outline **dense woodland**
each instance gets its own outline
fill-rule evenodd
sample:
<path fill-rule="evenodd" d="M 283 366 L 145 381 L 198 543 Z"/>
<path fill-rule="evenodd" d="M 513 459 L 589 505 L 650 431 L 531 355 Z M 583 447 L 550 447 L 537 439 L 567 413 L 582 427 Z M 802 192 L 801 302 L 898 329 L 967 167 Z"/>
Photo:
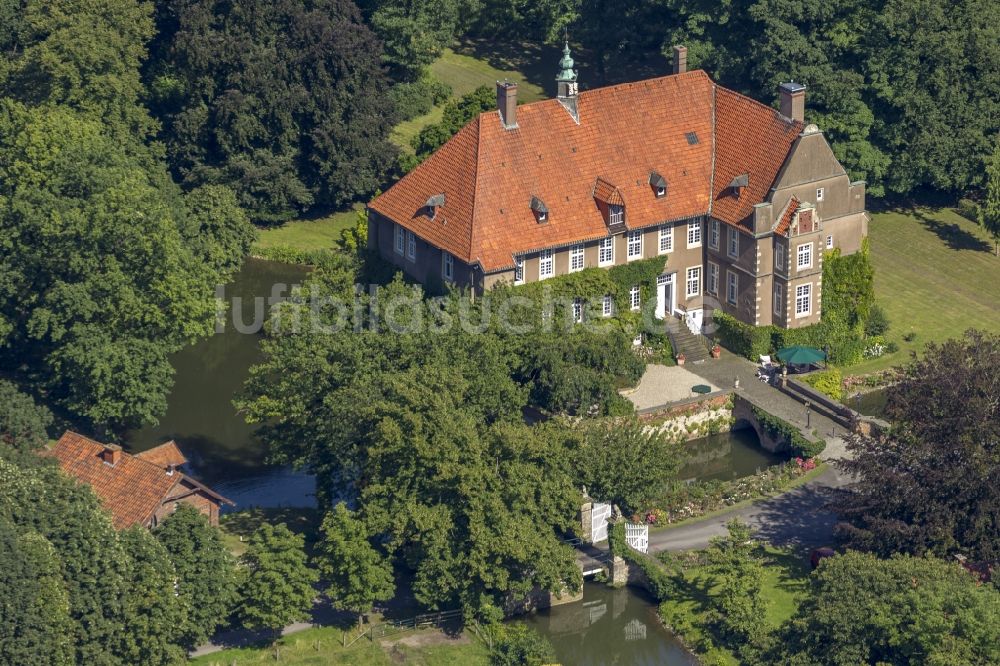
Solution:
<path fill-rule="evenodd" d="M 703 67 L 723 84 L 771 104 L 779 81 L 794 79 L 809 85 L 807 120 L 823 127 L 843 164 L 877 196 L 936 189 L 952 197 L 983 194 L 984 223 L 1000 229 L 1000 153 L 995 150 L 1000 107 L 1000 37 L 991 2 L 761 0 L 741 1 L 415 0 L 405 3 L 343 0 L 161 0 L 0 0 L 0 562 L 0 663 L 170 664 L 227 622 L 270 631 L 305 616 L 317 582 L 339 608 L 362 614 L 395 594 L 401 572 L 426 608 L 455 608 L 488 622 L 535 586 L 558 591 L 581 583 L 568 536 L 584 482 L 631 511 L 648 504 L 650 488 L 676 476 L 678 441 L 645 433 L 616 389 L 640 376 L 646 363 L 631 350 L 637 321 L 624 311 L 602 332 L 568 325 L 568 302 L 542 314 L 539 294 L 521 289 L 528 306 L 514 312 L 531 334 L 511 334 L 458 294 L 432 295 L 390 277 L 355 323 L 334 335 L 319 329 L 339 319 L 326 297 L 353 298 L 353 284 L 381 274 L 359 245 L 363 227 L 341 251 L 321 258 L 306 290 L 275 311 L 262 346 L 266 355 L 237 402 L 270 446 L 273 458 L 316 474 L 324 520 L 311 562 L 300 538 L 281 526 L 260 528 L 238 566 L 218 535 L 195 511 L 181 510 L 156 530 L 115 532 L 94 495 L 33 454 L 65 425 L 106 438 L 162 416 L 173 379 L 168 355 L 211 333 L 218 309 L 213 293 L 248 254 L 256 228 L 365 200 L 442 143 L 493 99 L 488 87 L 447 103 L 442 120 L 417 135 L 415 156 L 402 156 L 389 139 L 391 128 L 450 97 L 427 67 L 449 45 L 557 44 L 569 33 L 585 88 L 667 72 L 670 46 L 687 44 L 690 67 Z M 910 366 L 890 401 L 893 430 L 852 442 L 860 482 L 840 508 L 844 544 L 879 555 L 997 557 L 998 339 L 971 332 Z M 996 623 L 916 634 L 907 627 L 939 618 L 997 617 L 997 594 L 935 559 L 912 563 L 857 555 L 821 572 L 803 619 L 751 649 L 783 663 L 908 663 L 898 656 L 962 654 L 966 664 L 994 658 Z M 848 607 L 858 594 L 845 571 L 859 571 L 914 620 L 903 627 L 886 607 L 855 609 L 848 626 L 823 609 Z M 861 293 L 830 284 L 838 335 L 864 328 Z M 566 286 L 625 297 L 612 271 L 595 271 Z M 391 298 L 413 301 L 397 327 L 376 332 L 370 325 Z M 890 630 L 907 639 L 908 653 L 878 642 Z M 523 414 L 539 411 L 556 418 L 530 427 Z M 435 326 L 467 315 L 483 327 Z M 844 285 L 868 269 L 844 262 Z M 493 304 L 514 303 L 512 289 L 498 289 Z M 639 468 L 650 477 L 606 472 Z M 931 591 L 926 597 L 907 590 L 918 583 Z M 426 323 L 415 332 L 406 316 Z"/>

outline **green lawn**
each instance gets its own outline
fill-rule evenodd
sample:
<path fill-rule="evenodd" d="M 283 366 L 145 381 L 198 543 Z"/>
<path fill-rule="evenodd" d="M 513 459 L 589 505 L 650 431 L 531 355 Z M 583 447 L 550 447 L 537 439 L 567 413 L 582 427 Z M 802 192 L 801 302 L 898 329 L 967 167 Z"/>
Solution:
<path fill-rule="evenodd" d="M 298 250 L 308 251 L 322 249 L 332 249 L 336 242 L 340 240 L 342 231 L 354 225 L 357 219 L 357 205 L 355 209 L 334 213 L 323 218 L 294 220 L 277 227 L 260 229 L 258 233 L 258 239 L 254 245 L 254 249 L 265 249 L 277 247 L 287 247 Z"/>
<path fill-rule="evenodd" d="M 457 98 L 470 92 L 482 85 L 493 85 L 497 80 L 508 79 L 518 84 L 518 99 L 522 104 L 538 100 L 545 96 L 541 86 L 528 81 L 523 73 L 513 68 L 495 66 L 489 62 L 490 58 L 462 54 L 448 48 L 430 66 L 431 75 L 452 87 L 452 97 Z M 434 107 L 428 114 L 398 124 L 392 134 L 392 141 L 403 150 L 412 151 L 410 141 L 425 126 L 441 120 L 444 104 Z"/>
<path fill-rule="evenodd" d="M 958 336 L 971 327 L 1000 332 L 1000 302 L 997 297 L 1000 280 L 1000 259 L 993 254 L 993 247 L 988 238 L 976 224 L 960 216 L 951 208 L 920 208 L 873 214 L 869 230 L 872 257 L 875 269 L 876 298 L 889 315 L 891 325 L 888 338 L 900 345 L 900 351 L 845 369 L 849 374 L 862 374 L 907 362 L 910 351 L 921 351 L 926 343 Z M 911 343 L 902 339 L 907 332 L 917 333 Z"/>
<path fill-rule="evenodd" d="M 803 554 L 787 549 L 780 549 L 767 545 L 765 549 L 765 568 L 763 594 L 767 604 L 766 621 L 772 627 L 777 627 L 792 617 L 808 592 L 809 563 Z M 690 645 L 697 645 L 709 635 L 708 622 L 711 599 L 717 592 L 717 584 L 714 577 L 705 565 L 695 565 L 684 569 L 684 585 L 677 596 L 662 602 L 660 612 L 666 622 L 681 634 Z M 728 650 L 716 649 L 710 652 L 734 665 L 738 662 Z"/>
<path fill-rule="evenodd" d="M 482 644 L 465 634 L 458 640 L 450 640 L 438 632 L 430 630 L 396 635 L 373 642 L 363 638 L 347 649 L 342 646 L 343 632 L 333 626 L 306 630 L 282 638 L 273 646 L 261 648 L 245 648 L 226 650 L 194 659 L 188 663 L 204 666 L 242 666 L 246 664 L 282 664 L 286 666 L 389 666 L 393 664 L 411 664 L 415 666 L 474 666 L 487 664 L 487 650 Z"/>

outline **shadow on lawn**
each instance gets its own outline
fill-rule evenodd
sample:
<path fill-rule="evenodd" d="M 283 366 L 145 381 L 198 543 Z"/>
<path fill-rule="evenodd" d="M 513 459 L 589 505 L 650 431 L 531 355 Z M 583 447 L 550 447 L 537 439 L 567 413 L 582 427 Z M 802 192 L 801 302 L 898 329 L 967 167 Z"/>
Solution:
<path fill-rule="evenodd" d="M 988 243 L 974 234 L 961 228 L 957 223 L 945 223 L 930 217 L 918 209 L 910 210 L 911 215 L 921 222 L 921 224 L 934 233 L 952 250 L 960 251 L 964 250 L 993 253 L 993 247 Z"/>

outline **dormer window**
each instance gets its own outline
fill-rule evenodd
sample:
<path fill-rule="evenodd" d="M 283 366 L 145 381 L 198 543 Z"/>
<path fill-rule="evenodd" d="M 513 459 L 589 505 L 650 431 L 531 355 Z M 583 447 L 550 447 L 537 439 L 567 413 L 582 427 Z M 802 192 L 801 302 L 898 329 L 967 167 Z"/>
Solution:
<path fill-rule="evenodd" d="M 733 178 L 729 184 L 729 188 L 738 198 L 741 194 L 742 189 L 748 187 L 749 181 L 749 174 L 740 174 Z"/>
<path fill-rule="evenodd" d="M 609 216 L 608 224 L 611 225 L 622 224 L 624 221 L 624 207 L 619 205 L 612 205 L 614 204 L 608 206 Z"/>
<path fill-rule="evenodd" d="M 539 198 L 533 195 L 530 202 L 530 207 L 534 214 L 538 223 L 546 222 L 548 217 L 549 211 L 545 203 Z"/>
<path fill-rule="evenodd" d="M 657 198 L 665 197 L 667 193 L 667 184 L 665 179 L 655 171 L 650 173 L 649 180 L 648 182 L 653 189 Z"/>
<path fill-rule="evenodd" d="M 435 219 L 439 208 L 444 207 L 446 199 L 444 192 L 430 197 L 426 202 L 425 206 L 427 210 L 428 217 L 433 220 Z"/>

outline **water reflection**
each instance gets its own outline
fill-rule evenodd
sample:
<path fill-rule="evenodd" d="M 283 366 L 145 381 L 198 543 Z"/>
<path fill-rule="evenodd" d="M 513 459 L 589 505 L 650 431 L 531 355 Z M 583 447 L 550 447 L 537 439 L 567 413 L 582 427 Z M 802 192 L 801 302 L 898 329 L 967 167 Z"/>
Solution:
<path fill-rule="evenodd" d="M 664 628 L 659 620 L 654 602 L 641 590 L 631 588 L 613 589 L 603 584 L 586 582 L 584 586 L 584 600 L 535 613 L 523 620 L 543 634 L 553 643 L 559 663 L 586 666 L 610 665 L 614 664 L 648 666 L 658 665 L 675 666 L 698 664 L 697 660 L 684 649 L 677 639 Z"/>
<path fill-rule="evenodd" d="M 687 444 L 688 460 L 679 472 L 679 478 L 686 481 L 725 480 L 730 480 L 748 476 L 773 465 L 779 464 L 788 458 L 768 452 L 761 447 L 755 431 L 749 427 L 730 432 L 713 435 L 693 440 Z"/>
<path fill-rule="evenodd" d="M 190 461 L 190 470 L 194 476 L 236 502 L 239 509 L 249 506 L 313 506 L 315 486 L 313 477 L 287 469 L 264 465 L 265 449 L 232 405 L 232 398 L 242 387 L 251 366 L 262 359 L 257 335 L 239 333 L 232 325 L 230 316 L 225 330 L 175 354 L 171 361 L 176 372 L 174 387 L 168 399 L 168 409 L 158 425 L 129 432 L 125 441 L 131 451 L 144 451 L 169 439 L 176 440 Z M 275 283 L 293 284 L 302 282 L 308 272 L 303 267 L 252 259 L 248 259 L 224 293 L 228 303 L 234 297 L 241 297 L 243 321 L 248 322 L 254 318 L 254 297 L 270 298 Z"/>

